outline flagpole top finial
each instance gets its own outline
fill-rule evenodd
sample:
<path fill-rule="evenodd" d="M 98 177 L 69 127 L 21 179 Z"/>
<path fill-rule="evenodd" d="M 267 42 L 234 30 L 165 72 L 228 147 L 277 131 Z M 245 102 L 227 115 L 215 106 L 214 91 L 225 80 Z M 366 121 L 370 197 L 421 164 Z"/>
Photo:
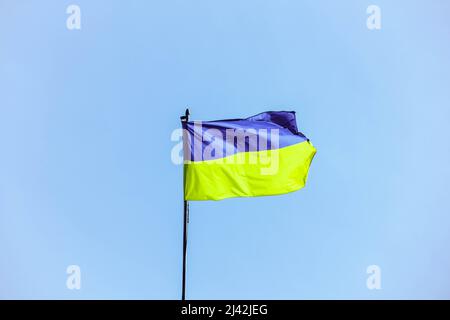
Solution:
<path fill-rule="evenodd" d="M 185 115 L 180 117 L 181 120 L 184 121 L 188 121 L 190 113 L 189 108 L 186 108 L 185 113 Z"/>

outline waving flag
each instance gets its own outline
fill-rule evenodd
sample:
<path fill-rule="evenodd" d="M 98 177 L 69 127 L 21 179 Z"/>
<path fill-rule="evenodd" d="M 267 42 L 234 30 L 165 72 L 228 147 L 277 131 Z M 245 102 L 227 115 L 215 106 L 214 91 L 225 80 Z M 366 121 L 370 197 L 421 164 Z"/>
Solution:
<path fill-rule="evenodd" d="M 250 197 L 283 194 L 300 189 L 305 186 L 310 165 L 316 151 L 307 137 L 298 131 L 294 111 L 281 111 L 279 112 L 266 112 L 244 119 L 236 119 L 209 121 L 182 121 L 184 148 L 184 200 L 219 200 L 232 197 Z"/>

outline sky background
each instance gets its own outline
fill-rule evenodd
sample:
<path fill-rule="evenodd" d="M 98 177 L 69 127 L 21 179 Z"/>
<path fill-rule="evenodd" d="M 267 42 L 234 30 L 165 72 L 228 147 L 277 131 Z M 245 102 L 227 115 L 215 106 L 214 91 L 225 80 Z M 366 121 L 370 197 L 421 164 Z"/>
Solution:
<path fill-rule="evenodd" d="M 171 132 L 180 126 L 179 117 L 189 105 L 193 120 L 247 117 L 268 110 L 296 110 L 299 129 L 310 138 L 317 149 L 306 189 L 280 196 L 191 203 L 187 281 L 187 299 L 347 299 L 450 298 L 450 165 L 450 89 L 450 2 L 445 0 L 389 1 L 263 1 L 259 0 L 195 1 L 44 1 L 0 0 L 0 298 L 39 299 L 179 299 L 181 291 L 182 249 L 182 167 L 171 163 Z M 81 7 L 81 30 L 66 29 L 66 7 L 72 3 Z M 81 267 L 81 291 L 66 288 L 66 267 L 73 264 Z M 366 8 L 373 3 L 381 8 L 381 30 L 368 30 Z M 381 267 L 381 290 L 369 290 L 366 285 L 368 265 Z"/>

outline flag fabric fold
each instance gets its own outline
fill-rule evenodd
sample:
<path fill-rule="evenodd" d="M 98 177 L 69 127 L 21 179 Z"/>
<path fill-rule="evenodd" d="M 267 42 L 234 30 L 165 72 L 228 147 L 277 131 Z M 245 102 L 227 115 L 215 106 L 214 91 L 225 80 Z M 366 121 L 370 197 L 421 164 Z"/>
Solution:
<path fill-rule="evenodd" d="M 244 119 L 234 119 L 210 121 L 182 121 L 183 135 L 184 169 L 184 200 L 219 200 L 232 197 L 251 197 L 273 195 L 288 193 L 303 188 L 306 183 L 311 162 L 317 151 L 307 137 L 298 130 L 294 111 L 269 111 Z"/>

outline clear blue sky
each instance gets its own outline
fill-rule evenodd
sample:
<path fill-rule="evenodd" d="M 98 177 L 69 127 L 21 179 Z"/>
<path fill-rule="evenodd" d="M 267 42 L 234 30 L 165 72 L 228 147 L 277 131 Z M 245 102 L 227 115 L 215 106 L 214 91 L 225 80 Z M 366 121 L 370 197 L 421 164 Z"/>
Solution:
<path fill-rule="evenodd" d="M 171 163 L 171 132 L 179 126 L 179 117 L 189 105 L 194 120 L 246 117 L 267 110 L 296 110 L 299 128 L 312 140 L 318 151 L 311 168 L 308 184 L 304 190 L 283 196 L 192 203 L 189 239 L 187 298 L 198 299 L 233 298 L 237 299 L 384 298 L 450 298 L 450 205 L 449 194 L 450 44 L 449 2 L 444 0 L 396 1 L 143 1 L 0 1 L 0 298 L 106 298 L 179 299 L 181 288 L 182 230 L 182 168 Z M 374 263 L 382 269 L 382 290 L 366 289 L 366 268 Z M 77 3 L 81 9 L 81 30 L 66 29 L 66 6 Z M 381 6 L 382 30 L 368 30 L 366 8 L 372 3 Z M 66 289 L 67 265 L 81 266 L 82 290 Z"/>

